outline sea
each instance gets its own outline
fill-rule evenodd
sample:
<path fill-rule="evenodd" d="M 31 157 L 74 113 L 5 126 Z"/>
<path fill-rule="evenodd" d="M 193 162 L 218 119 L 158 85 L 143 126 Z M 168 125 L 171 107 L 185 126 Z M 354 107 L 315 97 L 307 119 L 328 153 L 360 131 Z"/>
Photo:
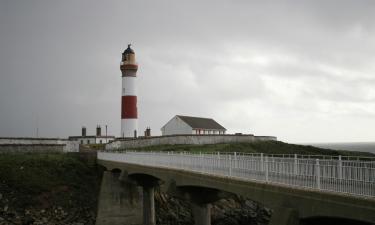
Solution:
<path fill-rule="evenodd" d="M 339 142 L 335 143 L 303 143 L 306 145 L 312 145 L 312 146 L 324 148 L 336 150 L 347 150 L 351 151 L 368 152 L 375 154 L 375 142 Z"/>

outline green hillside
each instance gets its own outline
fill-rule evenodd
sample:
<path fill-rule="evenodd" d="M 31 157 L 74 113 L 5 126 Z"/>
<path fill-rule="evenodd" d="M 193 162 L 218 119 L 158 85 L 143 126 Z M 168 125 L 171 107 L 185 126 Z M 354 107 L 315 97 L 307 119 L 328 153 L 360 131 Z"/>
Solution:
<path fill-rule="evenodd" d="M 98 193 L 100 185 L 103 168 L 89 163 L 83 158 L 81 154 L 61 154 L 57 153 L 49 154 L 42 154 L 34 153 L 32 154 L 0 154 L 0 217 L 8 223 L 4 224 L 32 224 L 33 220 L 37 224 L 65 224 L 80 223 L 89 225 L 93 225 L 95 221 Z"/>
<path fill-rule="evenodd" d="M 256 141 L 258 142 L 246 143 L 232 143 L 220 144 L 198 145 L 164 145 L 144 147 L 135 149 L 133 150 L 142 151 L 166 151 L 179 152 L 183 151 L 194 152 L 238 152 L 255 153 L 278 154 L 298 154 L 321 155 L 332 155 L 355 156 L 370 156 L 375 157 L 375 154 L 364 152 L 350 151 L 338 150 L 334 150 L 319 148 L 311 146 L 299 145 L 294 144 L 290 144 L 278 141 Z"/>

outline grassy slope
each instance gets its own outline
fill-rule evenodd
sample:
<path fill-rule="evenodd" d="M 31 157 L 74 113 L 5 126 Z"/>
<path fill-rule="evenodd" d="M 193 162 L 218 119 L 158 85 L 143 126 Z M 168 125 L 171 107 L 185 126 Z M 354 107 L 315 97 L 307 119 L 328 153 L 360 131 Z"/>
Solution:
<path fill-rule="evenodd" d="M 222 144 L 200 145 L 166 145 L 145 147 L 141 148 L 137 148 L 136 150 L 153 151 L 179 151 L 202 152 L 239 152 L 256 153 L 279 154 L 302 154 L 325 155 L 334 155 L 371 156 L 375 156 L 374 154 L 369 153 L 365 152 L 343 151 L 326 149 L 309 146 L 290 144 L 278 141 L 257 141 L 259 142 L 245 143 L 232 143 Z"/>
<path fill-rule="evenodd" d="M 96 202 L 91 202 L 91 199 L 95 201 L 97 194 L 101 178 L 101 168 L 90 167 L 76 156 L 65 154 L 0 154 L 0 182 L 10 190 L 16 192 L 18 197 L 15 203 L 21 207 L 26 207 L 30 205 L 37 205 L 42 208 L 57 204 L 63 207 L 71 207 L 77 204 L 82 204 L 88 207 L 96 206 Z"/>

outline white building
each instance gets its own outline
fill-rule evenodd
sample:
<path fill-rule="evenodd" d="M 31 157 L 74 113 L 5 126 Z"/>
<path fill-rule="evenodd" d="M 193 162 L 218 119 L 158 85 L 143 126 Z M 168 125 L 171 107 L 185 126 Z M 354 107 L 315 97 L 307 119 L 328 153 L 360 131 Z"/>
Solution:
<path fill-rule="evenodd" d="M 163 135 L 189 134 L 200 135 L 222 135 L 226 133 L 226 129 L 214 120 L 210 118 L 205 118 L 195 117 L 176 115 L 164 125 L 161 129 Z"/>
<path fill-rule="evenodd" d="M 86 128 L 84 127 L 82 127 L 82 135 L 80 136 L 69 136 L 69 140 L 73 140 L 77 141 L 81 144 L 105 144 L 115 139 L 115 138 L 116 137 L 112 136 L 101 135 L 101 127 L 99 126 L 97 126 L 96 131 L 96 135 L 87 136 L 86 133 Z"/>

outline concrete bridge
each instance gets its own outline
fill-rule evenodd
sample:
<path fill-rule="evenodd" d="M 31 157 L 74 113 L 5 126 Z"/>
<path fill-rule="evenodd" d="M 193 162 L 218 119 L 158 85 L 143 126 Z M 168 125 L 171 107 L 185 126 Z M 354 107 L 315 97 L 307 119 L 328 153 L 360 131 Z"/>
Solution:
<path fill-rule="evenodd" d="M 154 190 L 157 186 L 162 190 L 190 201 L 196 225 L 210 225 L 210 203 L 234 193 L 251 199 L 264 205 L 273 210 L 270 225 L 313 224 L 322 224 L 330 222 L 334 224 L 375 224 L 375 161 L 361 161 L 352 159 L 297 156 L 277 156 L 258 154 L 204 154 L 170 153 L 134 152 L 98 152 L 98 162 L 106 167 L 108 171 L 121 172 L 120 178 L 129 178 L 142 187 L 143 195 L 143 203 L 141 207 L 143 211 L 143 224 L 148 225 L 155 224 Z"/>

